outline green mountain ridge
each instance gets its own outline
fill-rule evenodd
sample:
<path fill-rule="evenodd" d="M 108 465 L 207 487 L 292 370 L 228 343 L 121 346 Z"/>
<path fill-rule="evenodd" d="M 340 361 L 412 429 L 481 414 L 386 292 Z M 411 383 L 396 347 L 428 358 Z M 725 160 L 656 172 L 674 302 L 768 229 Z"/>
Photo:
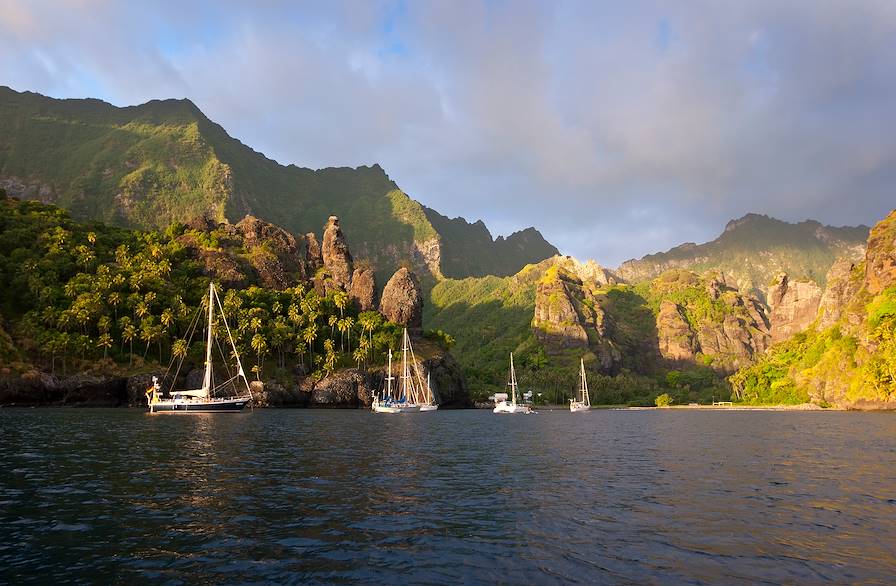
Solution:
<path fill-rule="evenodd" d="M 235 223 L 247 213 L 281 226 L 296 235 L 317 231 L 330 215 L 339 215 L 355 257 L 373 266 L 383 278 L 405 263 L 438 278 L 444 271 L 451 276 L 513 274 L 526 264 L 557 253 L 534 228 L 495 241 L 481 223 L 471 224 L 462 219 L 449 220 L 406 195 L 379 165 L 312 170 L 291 165 L 284 166 L 229 136 L 223 127 L 210 120 L 189 100 L 154 100 L 141 105 L 120 108 L 95 99 L 56 99 L 0 86 L 0 185 L 12 195 L 56 204 L 70 211 L 76 219 L 93 219 L 128 227 L 163 229 L 173 222 L 185 222 L 199 216 Z M 477 242 L 478 256 L 467 257 L 468 241 Z"/>
<path fill-rule="evenodd" d="M 769 284 L 780 273 L 786 273 L 794 280 L 812 280 L 824 288 L 827 271 L 840 256 L 858 260 L 862 256 L 869 230 L 868 226 L 846 227 L 830 227 L 813 220 L 791 223 L 758 214 L 748 214 L 740 218 L 729 222 L 721 236 L 704 244 L 686 243 L 666 251 L 623 262 L 614 272 L 624 280 L 634 283 L 653 279 L 669 269 L 682 268 L 695 271 L 718 270 L 734 278 L 739 288 L 764 298 Z"/>

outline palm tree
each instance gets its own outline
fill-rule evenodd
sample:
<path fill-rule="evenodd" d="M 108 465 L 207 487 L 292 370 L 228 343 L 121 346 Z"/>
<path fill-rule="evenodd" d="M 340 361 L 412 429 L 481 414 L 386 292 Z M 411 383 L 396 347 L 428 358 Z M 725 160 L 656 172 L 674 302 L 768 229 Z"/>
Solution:
<path fill-rule="evenodd" d="M 103 360 L 106 360 L 108 348 L 109 348 L 113 345 L 113 341 L 111 336 L 107 333 L 104 333 L 99 336 L 97 343 L 97 346 L 103 348 Z"/>
<path fill-rule="evenodd" d="M 256 351 L 257 357 L 257 364 L 258 368 L 256 371 L 256 376 L 257 380 L 260 380 L 259 376 L 262 363 L 262 358 L 267 350 L 267 343 L 263 335 L 259 333 L 256 333 L 251 340 L 251 348 Z"/>
<path fill-rule="evenodd" d="M 313 371 L 314 357 L 313 347 L 317 337 L 317 328 L 316 324 L 312 322 L 302 331 L 302 338 L 308 346 L 310 354 L 310 358 L 309 369 Z"/>
<path fill-rule="evenodd" d="M 333 296 L 333 300 L 340 312 L 340 317 L 344 317 L 343 313 L 344 309 L 347 305 L 348 301 L 348 295 L 343 291 L 336 291 Z"/>
<path fill-rule="evenodd" d="M 182 359 L 187 356 L 188 348 L 186 341 L 182 339 L 178 339 L 173 343 L 172 348 L 172 356 L 176 359 Z"/>
<path fill-rule="evenodd" d="M 114 316 L 117 321 L 117 308 L 120 304 L 122 300 L 121 292 L 114 291 L 108 295 L 107 300 L 108 304 L 113 307 Z"/>
<path fill-rule="evenodd" d="M 332 339 L 327 339 L 324 341 L 325 355 L 324 370 L 326 375 L 331 374 L 335 369 L 337 357 L 334 348 L 334 343 Z"/>
<path fill-rule="evenodd" d="M 133 352 L 133 341 L 137 334 L 136 329 L 129 318 L 125 316 L 120 321 L 121 334 L 123 343 L 129 343 L 129 366 L 132 366 Z"/>

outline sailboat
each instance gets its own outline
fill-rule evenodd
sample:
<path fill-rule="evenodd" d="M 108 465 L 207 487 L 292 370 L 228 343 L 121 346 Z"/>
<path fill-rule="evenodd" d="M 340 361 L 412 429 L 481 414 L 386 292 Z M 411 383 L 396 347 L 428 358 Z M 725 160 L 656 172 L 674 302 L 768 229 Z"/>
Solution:
<path fill-rule="evenodd" d="M 517 392 L 518 388 L 513 361 L 513 354 L 510 352 L 510 380 L 509 385 L 511 388 L 511 403 L 507 401 L 508 397 L 507 393 L 499 393 L 493 396 L 496 403 L 493 413 L 535 413 L 528 404 L 517 404 Z"/>
<path fill-rule="evenodd" d="M 157 377 L 153 376 L 153 385 L 146 392 L 150 413 L 238 412 L 252 401 L 252 394 L 227 322 L 220 299 L 217 294 L 214 284 L 210 283 L 209 287 L 205 371 L 201 388 L 190 390 L 174 390 L 172 385 L 168 392 L 169 398 L 160 397 L 161 387 Z M 220 384 L 216 383 L 213 370 L 213 344 L 215 340 L 215 326 L 214 313 L 216 305 L 220 311 L 220 315 L 233 351 L 232 355 L 235 359 L 236 374 Z M 183 362 L 181 358 L 173 379 L 175 380 Z M 229 392 L 231 395 L 219 396 L 219 392 Z M 246 394 L 242 394 L 238 387 L 245 387 Z"/>
<path fill-rule="evenodd" d="M 591 405 L 583 359 L 580 359 L 580 388 L 578 392 L 578 396 L 574 399 L 570 399 L 570 412 L 586 411 L 590 410 Z"/>
<path fill-rule="evenodd" d="M 438 406 L 434 401 L 433 393 L 428 383 L 424 384 L 410 340 L 406 327 L 403 332 L 402 367 L 398 386 L 393 388 L 392 363 L 392 354 L 389 350 L 387 375 L 385 379 L 386 385 L 381 396 L 375 395 L 371 409 L 376 413 L 404 413 L 429 412 L 437 410 Z"/>

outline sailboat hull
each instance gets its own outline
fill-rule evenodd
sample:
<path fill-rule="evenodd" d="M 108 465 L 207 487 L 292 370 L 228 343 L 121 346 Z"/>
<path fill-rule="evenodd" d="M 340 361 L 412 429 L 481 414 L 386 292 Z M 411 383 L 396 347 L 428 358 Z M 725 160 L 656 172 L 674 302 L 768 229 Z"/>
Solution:
<path fill-rule="evenodd" d="M 505 401 L 498 402 L 493 410 L 493 413 L 500 414 L 529 414 L 534 412 L 532 410 L 528 405 L 508 403 Z"/>
<path fill-rule="evenodd" d="M 235 399 L 186 401 L 173 401 L 169 400 L 159 401 L 150 405 L 149 413 L 195 413 L 218 412 L 241 412 L 251 400 L 247 398 L 239 398 Z"/>
<path fill-rule="evenodd" d="M 590 406 L 585 404 L 582 402 L 575 401 L 571 401 L 570 406 L 570 412 L 590 411 Z"/>

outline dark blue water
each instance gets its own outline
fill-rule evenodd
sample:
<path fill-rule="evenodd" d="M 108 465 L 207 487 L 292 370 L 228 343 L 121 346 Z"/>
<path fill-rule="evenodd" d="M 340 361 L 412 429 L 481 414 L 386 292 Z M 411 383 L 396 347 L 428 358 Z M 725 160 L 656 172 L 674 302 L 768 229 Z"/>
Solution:
<path fill-rule="evenodd" d="M 233 415 L 148 416 L 137 410 L 9 409 L 0 413 L 0 582 L 151 582 L 520 583 L 893 582 L 896 565 L 896 413 L 811 412 L 595 411 L 589 413 L 547 412 L 532 416 L 496 416 L 484 410 L 389 416 L 357 411 L 265 410 Z"/>

